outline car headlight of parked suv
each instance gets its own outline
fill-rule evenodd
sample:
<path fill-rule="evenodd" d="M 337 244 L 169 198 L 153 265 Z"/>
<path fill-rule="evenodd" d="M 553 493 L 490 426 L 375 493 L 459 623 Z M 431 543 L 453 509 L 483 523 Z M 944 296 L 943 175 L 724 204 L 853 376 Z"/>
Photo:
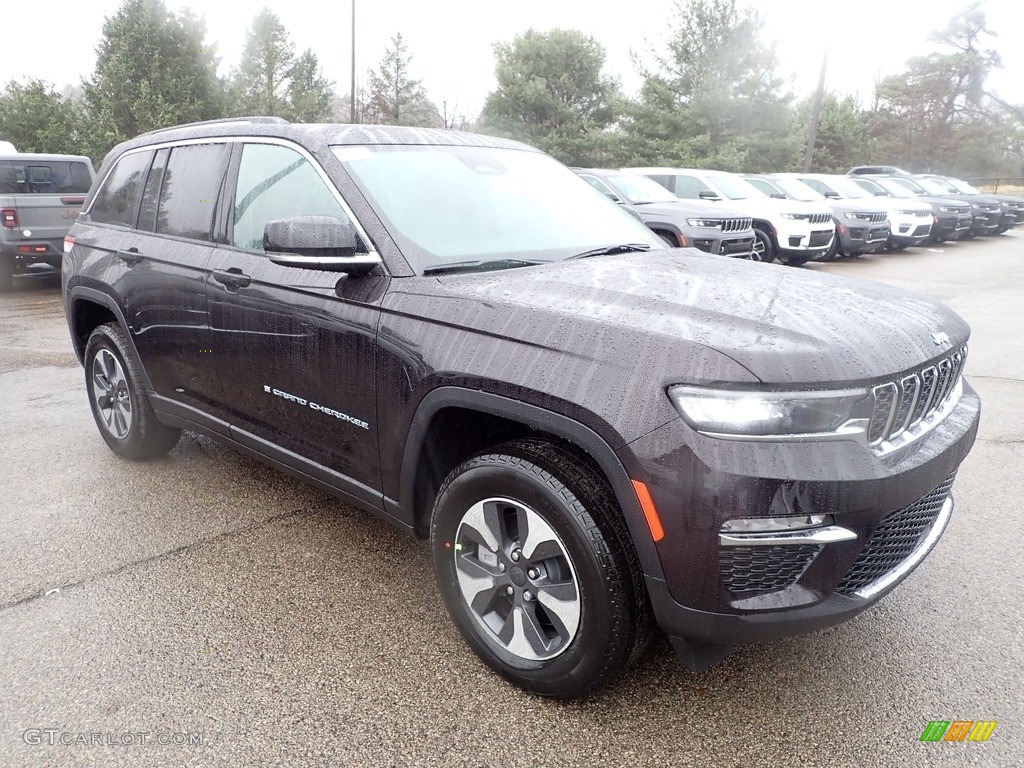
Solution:
<path fill-rule="evenodd" d="M 669 394 L 683 417 L 693 428 L 702 433 L 728 439 L 779 440 L 798 436 L 802 439 L 859 439 L 865 435 L 871 418 L 872 407 L 869 393 L 861 388 L 829 391 L 806 391 L 774 392 L 719 390 L 680 385 L 669 388 Z"/>
<path fill-rule="evenodd" d="M 721 220 L 715 219 L 694 218 L 690 218 L 686 221 L 691 227 L 700 228 L 711 228 L 720 229 L 722 225 Z"/>
<path fill-rule="evenodd" d="M 797 220 L 807 220 L 811 217 L 809 214 L 799 213 L 781 213 L 780 215 L 782 219 Z"/>

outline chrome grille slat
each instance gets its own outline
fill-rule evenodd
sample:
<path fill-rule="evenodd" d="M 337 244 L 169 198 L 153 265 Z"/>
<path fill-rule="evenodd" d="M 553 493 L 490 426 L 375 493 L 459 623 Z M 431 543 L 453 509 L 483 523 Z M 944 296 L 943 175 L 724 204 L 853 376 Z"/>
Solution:
<path fill-rule="evenodd" d="M 872 388 L 873 408 L 868 430 L 867 439 L 869 444 L 879 450 L 887 450 L 893 447 L 890 443 L 899 443 L 899 437 L 909 430 L 915 429 L 924 421 L 943 409 L 948 408 L 951 395 L 956 392 L 966 364 L 967 348 L 963 347 L 947 355 L 934 365 L 930 365 L 897 380 L 883 383 Z"/>

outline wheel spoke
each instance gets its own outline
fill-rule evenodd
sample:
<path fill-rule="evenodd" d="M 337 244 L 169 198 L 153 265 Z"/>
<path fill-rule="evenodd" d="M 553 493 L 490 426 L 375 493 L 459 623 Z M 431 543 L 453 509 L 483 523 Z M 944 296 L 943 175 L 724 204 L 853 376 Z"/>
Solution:
<path fill-rule="evenodd" d="M 456 557 L 457 577 L 463 594 L 468 603 L 474 604 L 477 597 L 483 592 L 489 590 L 493 591 L 496 586 L 496 578 L 488 573 L 480 566 L 464 556 Z"/>
<path fill-rule="evenodd" d="M 517 606 L 506 620 L 498 637 L 510 652 L 524 659 L 535 660 L 543 658 L 547 653 L 547 649 L 541 639 L 535 618 L 527 615 L 523 608 Z"/>
<path fill-rule="evenodd" d="M 528 528 L 525 536 L 522 535 L 523 527 L 519 528 L 523 542 L 522 547 L 523 555 L 528 559 L 534 559 L 534 553 L 541 544 L 553 544 L 559 554 L 563 554 L 563 548 L 558 542 L 558 537 L 546 522 L 537 514 L 531 510 L 526 510 L 522 517 L 528 519 Z"/>
<path fill-rule="evenodd" d="M 567 584 L 551 585 L 554 589 L 546 586 L 540 588 L 537 597 L 538 602 L 543 606 L 558 631 L 559 637 L 572 637 L 578 628 L 580 619 L 580 603 L 574 584 L 568 583 Z M 572 596 L 563 600 L 560 595 L 570 591 Z M 561 624 L 560 628 L 556 624 Z"/>
<path fill-rule="evenodd" d="M 476 535 L 475 540 L 483 544 L 491 551 L 496 552 L 499 548 L 498 537 L 500 529 L 497 525 L 497 513 L 494 505 L 482 501 L 473 505 L 463 518 L 462 527 L 471 529 Z M 460 529 L 459 536 L 464 532 Z M 490 509 L 486 509 L 489 505 Z"/>

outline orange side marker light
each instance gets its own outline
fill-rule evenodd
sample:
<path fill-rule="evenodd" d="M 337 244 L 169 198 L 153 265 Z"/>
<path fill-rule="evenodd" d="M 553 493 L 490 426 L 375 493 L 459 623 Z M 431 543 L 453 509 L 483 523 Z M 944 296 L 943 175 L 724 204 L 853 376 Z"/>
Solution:
<path fill-rule="evenodd" d="M 643 511 L 654 542 L 658 542 L 665 537 L 663 527 L 647 487 L 644 483 L 636 480 L 631 480 L 633 486 L 639 502 Z"/>

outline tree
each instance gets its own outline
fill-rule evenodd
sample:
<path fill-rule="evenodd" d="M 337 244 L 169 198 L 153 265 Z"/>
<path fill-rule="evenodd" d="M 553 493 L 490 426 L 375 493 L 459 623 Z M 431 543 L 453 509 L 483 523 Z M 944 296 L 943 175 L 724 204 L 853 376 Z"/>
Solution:
<path fill-rule="evenodd" d="M 277 116 L 299 122 L 316 122 L 330 117 L 335 96 L 332 82 L 323 77 L 316 54 L 308 48 L 297 57 L 289 33 L 277 15 L 264 7 L 254 19 L 247 33 L 239 66 L 232 76 L 233 103 L 236 114 Z"/>
<path fill-rule="evenodd" d="M 844 173 L 853 166 L 871 162 L 867 148 L 867 115 L 853 96 L 840 96 L 832 92 L 826 92 L 823 96 L 813 158 L 813 171 L 825 173 Z M 803 101 L 796 110 L 795 123 L 803 128 L 803 143 L 806 147 L 806 138 L 809 127 L 813 96 Z"/>
<path fill-rule="evenodd" d="M 801 150 L 789 102 L 791 97 L 777 73 L 775 46 L 762 40 L 763 21 L 758 13 L 737 6 L 736 0 L 676 0 L 673 25 L 669 29 L 665 50 L 654 55 L 653 66 L 639 61 L 644 80 L 639 99 L 630 111 L 624 127 L 629 135 L 624 146 L 634 161 L 653 162 L 669 159 L 676 163 L 739 170 L 772 170 L 791 166 Z"/>
<path fill-rule="evenodd" d="M 9 82 L 0 96 L 0 137 L 13 143 L 22 152 L 69 154 L 80 154 L 84 151 L 82 131 L 84 112 L 80 104 L 57 93 L 51 85 L 40 80 L 32 79 L 23 84 L 13 81 Z"/>
<path fill-rule="evenodd" d="M 216 75 L 218 59 L 215 46 L 204 42 L 206 25 L 190 13 L 171 14 L 161 0 L 124 0 L 119 10 L 104 22 L 102 37 L 97 47 L 96 70 L 91 80 L 82 84 L 89 116 L 88 135 L 91 156 L 98 159 L 117 142 L 155 128 L 193 121 L 217 118 L 224 114 L 223 87 Z"/>
<path fill-rule="evenodd" d="M 413 78 L 410 73 L 411 57 L 400 32 L 391 41 L 391 46 L 386 52 L 377 70 L 369 72 L 369 83 L 368 102 L 366 106 L 366 118 L 368 122 L 397 125 L 437 127 L 441 124 L 438 109 L 427 97 L 421 81 Z"/>
<path fill-rule="evenodd" d="M 515 37 L 511 43 L 495 44 L 497 89 L 488 95 L 481 118 L 487 129 L 526 141 L 544 149 L 569 164 L 593 164 L 608 152 L 609 138 L 602 133 L 613 123 L 620 98 L 617 82 L 603 74 L 605 55 L 604 47 L 593 38 L 575 30 L 556 29 L 549 32 L 530 30 Z"/>
<path fill-rule="evenodd" d="M 332 82 L 323 77 L 317 58 L 311 49 L 306 49 L 295 61 L 291 69 L 287 91 L 287 115 L 289 119 L 299 122 L 317 122 L 330 118 L 335 95 Z"/>
<path fill-rule="evenodd" d="M 904 72 L 886 77 L 876 84 L 874 112 L 869 127 L 874 154 L 885 162 L 913 169 L 941 168 L 970 175 L 1019 166 L 1013 156 L 1019 146 L 1021 112 L 985 91 L 985 83 L 992 70 L 1002 65 L 998 53 L 985 45 L 996 34 L 988 29 L 985 14 L 976 1 L 956 15 L 945 28 L 932 34 L 930 39 L 940 47 L 931 53 L 909 59 Z"/>

